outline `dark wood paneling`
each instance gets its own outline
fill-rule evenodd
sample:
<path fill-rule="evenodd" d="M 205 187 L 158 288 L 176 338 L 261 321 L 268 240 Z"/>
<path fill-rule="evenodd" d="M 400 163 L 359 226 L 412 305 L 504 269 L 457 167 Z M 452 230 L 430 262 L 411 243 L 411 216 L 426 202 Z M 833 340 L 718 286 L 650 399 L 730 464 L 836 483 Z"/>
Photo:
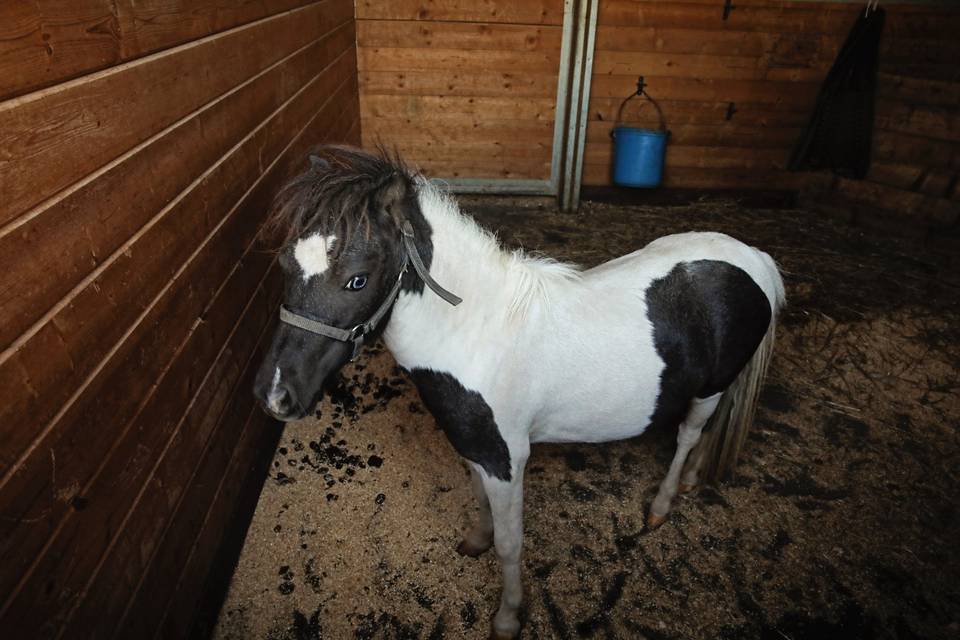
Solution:
<path fill-rule="evenodd" d="M 3 436 L 2 470 L 9 475 L 11 466 L 37 432 L 22 429 L 14 417 L 28 414 L 39 424 L 46 424 L 58 409 L 91 374 L 95 374 L 102 361 L 138 320 L 177 271 L 190 257 L 197 244 L 214 229 L 240 185 L 253 184 L 262 162 L 269 162 L 280 150 L 285 141 L 282 133 L 299 121 L 349 78 L 354 68 L 351 57 L 342 57 L 328 69 L 194 184 L 120 252 L 82 289 L 70 296 L 40 330 L 19 346 L 10 358 L 0 363 L 0 390 L 8 401 L 0 409 L 0 432 Z M 69 376 L 58 369 L 52 377 L 28 368 L 49 355 L 70 361 Z M 25 363 L 27 376 L 17 367 L 17 363 Z M 47 334 L 55 334 L 60 339 L 48 342 Z"/>
<path fill-rule="evenodd" d="M 782 149 L 790 147 L 800 134 L 801 127 L 777 127 L 762 125 L 724 123 L 707 125 L 678 125 L 670 128 L 670 143 L 674 146 L 724 146 L 735 140 L 739 147 L 749 147 Z M 612 154 L 611 133 L 615 124 L 611 122 L 603 122 L 591 127 L 587 141 L 588 148 L 594 145 L 604 147 Z M 656 123 L 649 122 L 638 124 L 656 128 Z"/>
<path fill-rule="evenodd" d="M 518 3 L 495 0 L 445 0 L 425 2 L 404 0 L 390 3 L 358 2 L 358 44 L 364 145 L 382 143 L 402 149 L 407 159 L 430 175 L 445 177 L 548 179 L 551 172 L 552 142 L 561 42 L 563 3 L 559 0 Z"/>
<path fill-rule="evenodd" d="M 260 355 L 249 358 L 253 340 L 265 325 L 272 326 L 279 292 L 277 268 L 265 281 L 252 299 L 249 289 L 256 285 L 273 256 L 253 245 L 247 251 L 236 271 L 217 295 L 223 306 L 234 300 L 250 300 L 233 339 L 241 343 L 226 345 L 209 371 L 204 385 L 193 398 L 166 398 L 163 403 L 176 402 L 190 406 L 146 485 L 146 495 L 137 499 L 125 519 L 130 524 L 116 534 L 116 538 L 88 591 L 92 595 L 81 604 L 77 616 L 84 628 L 109 628 L 96 625 L 106 611 L 114 621 L 122 615 L 124 602 L 108 596 L 111 589 L 121 589 L 133 598 L 127 608 L 139 612 L 137 625 L 148 622 L 156 610 L 156 592 L 168 593 L 172 587 L 169 566 L 177 564 L 177 558 L 186 558 L 202 513 L 213 497 L 197 497 L 197 493 L 217 484 L 203 478 L 191 478 L 192 472 L 208 478 L 210 460 L 198 463 L 207 437 L 224 409 L 236 417 L 236 406 L 252 406 L 252 378 L 234 384 L 244 367 L 242 358 L 248 358 L 248 369 L 259 366 Z M 310 123 L 262 181 L 261 195 L 251 197 L 246 215 L 255 215 L 255 207 L 267 199 L 279 180 L 300 163 L 307 149 L 322 140 L 341 139 L 356 111 L 342 95 L 355 92 L 355 85 L 348 84 L 344 92 L 333 95 L 328 104 L 313 117 Z M 220 451 L 209 455 L 228 457 L 233 445 L 213 440 Z M 219 424 L 236 425 L 235 419 L 220 417 Z M 195 356 L 185 356 L 183 367 L 191 367 Z M 161 541 L 172 548 L 162 552 Z M 212 321 L 205 311 L 205 325 Z M 211 471 L 219 477 L 222 467 Z M 112 503 L 108 508 L 113 511 L 118 508 Z M 96 540 L 95 530 L 89 539 Z"/>
<path fill-rule="evenodd" d="M 14 270 L 0 271 L 0 348 L 6 348 L 96 268 L 110 259 L 116 251 L 236 143 L 316 74 L 316 60 L 326 60 L 348 47 L 354 31 L 348 23 L 272 67 L 207 106 L 112 167 L 96 178 L 87 182 L 0 237 L 0 255 L 12 255 L 21 250 L 34 258 Z"/>
<path fill-rule="evenodd" d="M 424 49 L 434 47 L 442 49 L 463 49 L 475 51 L 560 51 L 560 42 L 555 36 L 555 30 L 548 27 L 532 27 L 528 25 L 486 23 L 462 23 L 386 20 L 362 20 L 358 23 L 357 38 L 359 47 L 402 47 Z"/>
<path fill-rule="evenodd" d="M 32 3 L 11 1 L 0 3 L 0 100 L 32 91 L 169 47 L 180 44 L 308 4 L 316 0 L 242 0 L 226 3 L 221 0 L 154 0 L 147 2 L 128 0 L 42 0 Z"/>
<path fill-rule="evenodd" d="M 123 628 L 116 638 L 132 637 L 153 638 L 160 640 L 171 638 L 187 638 L 198 612 L 199 600 L 189 594 L 200 594 L 205 587 L 212 563 L 225 536 L 231 534 L 227 529 L 248 475 L 256 465 L 257 456 L 270 456 L 274 450 L 267 445 L 276 438 L 263 430 L 280 427 L 268 424 L 258 407 L 251 412 L 229 465 L 224 472 L 213 502 L 204 517 L 200 534 L 196 539 L 177 582 L 177 589 L 172 592 L 172 599 L 163 612 L 164 616 L 159 626 L 153 630 L 138 624 L 134 625 L 136 629 L 143 629 L 145 636 L 127 636 Z M 151 612 L 153 606 L 141 608 Z M 268 475 L 261 471 L 261 477 Z"/>
<path fill-rule="evenodd" d="M 555 0 L 527 0 L 523 2 L 512 0 L 392 0 L 388 3 L 377 0 L 357 0 L 357 20 L 374 19 L 437 21 L 457 21 L 476 22 L 561 25 L 563 17 L 563 3 Z"/>
<path fill-rule="evenodd" d="M 54 0 L 41 2 L 11 1 L 0 3 L 0 100 L 120 62 L 122 58 L 119 34 L 119 23 L 112 0 Z"/>
<path fill-rule="evenodd" d="M 766 186 L 784 187 L 803 183 L 803 178 L 780 171 L 813 107 L 821 83 L 861 8 L 847 3 L 816 3 L 751 0 L 737 2 L 725 21 L 722 4 L 707 0 L 676 0 L 667 3 L 648 0 L 601 0 L 588 128 L 586 184 L 609 185 L 612 144 L 605 140 L 620 101 L 633 90 L 637 76 L 644 75 L 649 93 L 662 102 L 668 126 L 673 130 L 666 162 L 668 169 L 723 169 L 734 174 L 718 174 L 714 185 L 707 176 L 680 171 L 665 179 L 676 186 L 741 187 L 738 169 L 752 168 L 779 177 Z M 941 57 L 929 51 L 950 54 L 957 46 L 944 43 L 960 24 L 958 12 L 938 7 L 884 5 L 888 13 L 881 53 L 880 96 L 889 101 L 910 95 L 932 108 L 878 110 L 878 129 L 899 134 L 929 135 L 940 126 L 953 132 L 954 120 L 943 112 L 960 103 L 956 83 L 932 76 L 942 64 L 957 69 L 948 55 Z M 906 72 L 914 65 L 926 63 L 927 77 L 918 78 Z M 651 113 L 642 115 L 642 125 L 653 125 Z M 930 44 L 924 57 L 917 59 L 924 42 Z"/>
<path fill-rule="evenodd" d="M 553 121 L 555 102 L 553 98 L 534 99 L 505 97 L 430 96 L 379 95 L 362 95 L 361 100 L 363 116 L 370 125 L 376 125 L 379 118 L 414 118 L 425 124 L 438 119 L 444 121 L 448 118 L 456 120 L 462 119 L 472 122 L 485 119 L 484 114 L 494 119 L 538 121 Z"/>
<path fill-rule="evenodd" d="M 497 71 L 468 74 L 455 73 L 439 74 L 435 72 L 369 72 L 360 70 L 360 87 L 363 95 L 449 96 L 500 97 L 505 96 L 533 98 L 556 98 L 556 74 L 515 74 Z"/>
<path fill-rule="evenodd" d="M 139 28 L 140 41 L 126 40 L 125 56 L 190 39 L 184 46 L 0 104 L 1 137 L 12 144 L 0 152 L 0 181 L 14 189 L 0 220 L 0 249 L 11 259 L 0 283 L 3 298 L 0 375 L 0 553 L 6 565 L 0 575 L 0 628 L 17 637 L 53 637 L 82 629 L 84 638 L 117 634 L 119 619 L 140 620 L 155 612 L 150 634 L 160 627 L 163 607 L 177 588 L 184 600 L 194 604 L 237 503 L 239 482 L 218 490 L 207 474 L 228 473 L 234 482 L 264 442 L 249 387 L 260 354 L 254 349 L 273 317 L 279 290 L 276 271 L 264 278 L 274 258 L 253 244 L 280 181 L 302 161 L 307 148 L 323 141 L 359 141 L 355 32 L 350 1 L 327 0 L 265 19 L 258 18 L 305 2 L 191 3 L 172 0 L 128 4 L 116 2 L 120 24 Z M 186 634 L 195 608 L 183 606 L 168 627 Z M 252 20 L 250 24 L 199 41 L 194 38 Z M 40 2 L 38 10 L 55 11 L 57 2 Z M 63 121 L 71 108 L 77 121 Z M 124 8 L 141 12 L 135 21 Z M 62 8 L 65 21 L 76 16 Z M 251 435 L 240 437 L 245 422 Z"/>
<path fill-rule="evenodd" d="M 40 202 L 87 175 L 178 120 L 351 17 L 353 8 L 348 0 L 327 0 L 206 40 L 119 68 L 116 72 L 92 76 L 88 82 L 67 85 L 61 90 L 32 95 L 0 104 L 0 143 L 4 160 L 0 189 L 5 196 L 0 203 L 0 226 L 5 224 Z M 41 175 L 35 167 L 45 167 Z"/>
<path fill-rule="evenodd" d="M 820 83 L 781 81 L 674 77 L 670 76 L 645 76 L 648 92 L 657 99 L 708 102 L 743 102 L 757 104 L 775 105 L 790 110 L 809 110 L 815 102 Z M 637 76 L 642 75 L 643 69 L 638 67 L 637 73 L 630 75 L 598 75 L 593 77 L 591 95 L 600 98 L 625 98 L 636 86 Z"/>
<path fill-rule="evenodd" d="M 165 0 L 146 2 L 139 2 L 135 0 L 118 0 L 117 7 L 120 18 L 122 53 L 124 59 L 129 59 L 213 34 L 308 4 L 317 0 L 234 0 L 227 2 L 220 0 Z"/>
<path fill-rule="evenodd" d="M 100 288 L 89 288 L 91 300 L 66 307 L 77 312 L 73 321 L 65 320 L 63 327 L 82 322 L 84 334 L 76 337 L 98 353 L 106 350 L 140 310 L 130 298 L 144 292 L 144 314 L 98 367 L 93 377 L 43 434 L 38 446 L 33 446 L 21 466 L 24 471 L 12 474 L 0 492 L 0 511 L 38 524 L 13 528 L 9 522 L 2 523 L 4 553 L 15 548 L 26 558 L 42 544 L 45 533 L 69 507 L 71 493 L 81 494 L 104 463 L 104 457 L 122 441 L 129 442 L 128 450 L 120 449 L 121 460 L 132 460 L 155 451 L 165 430 L 158 428 L 118 432 L 98 428 L 99 424 L 123 422 L 142 412 L 142 403 L 166 368 L 166 354 L 173 352 L 200 313 L 204 305 L 248 245 L 276 184 L 258 182 L 261 163 L 268 163 L 279 154 L 286 141 L 330 95 L 342 98 L 334 89 L 349 86 L 353 65 L 330 68 L 264 126 L 219 164 L 155 229 L 141 237 L 144 246 L 132 246 L 129 254 L 106 270 Z M 127 308 L 97 309 L 96 296 L 112 291 L 111 299 L 128 300 Z M 189 369 L 173 383 L 193 391 L 205 369 L 199 368 L 192 376 Z M 264 185 L 248 194 L 239 206 L 231 207 L 238 185 Z M 158 408 L 171 411 L 169 427 L 184 404 L 173 399 Z M 73 564 L 89 562 L 93 548 L 79 558 L 65 553 L 63 559 Z M 186 240 L 204 242 L 195 250 Z M 83 440 L 85 446 L 75 451 L 73 443 Z M 143 472 L 135 464 L 127 468 L 132 473 Z M 48 389 L 49 397 L 57 397 L 57 389 Z M 150 292 L 162 287 L 156 300 Z M 136 485 L 136 476 L 124 483 Z M 147 277 L 148 268 L 156 275 Z M 100 360 L 90 357 L 91 365 Z M 222 221 L 218 216 L 230 212 Z"/>

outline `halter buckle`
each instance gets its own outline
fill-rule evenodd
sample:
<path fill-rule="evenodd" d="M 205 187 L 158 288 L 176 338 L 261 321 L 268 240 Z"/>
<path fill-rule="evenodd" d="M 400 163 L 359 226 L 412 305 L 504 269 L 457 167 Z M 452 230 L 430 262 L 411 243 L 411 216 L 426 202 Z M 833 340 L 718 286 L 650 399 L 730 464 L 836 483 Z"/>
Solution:
<path fill-rule="evenodd" d="M 355 342 L 359 340 L 362 341 L 366 333 L 365 325 L 361 324 L 358 324 L 350 330 L 349 340 Z"/>

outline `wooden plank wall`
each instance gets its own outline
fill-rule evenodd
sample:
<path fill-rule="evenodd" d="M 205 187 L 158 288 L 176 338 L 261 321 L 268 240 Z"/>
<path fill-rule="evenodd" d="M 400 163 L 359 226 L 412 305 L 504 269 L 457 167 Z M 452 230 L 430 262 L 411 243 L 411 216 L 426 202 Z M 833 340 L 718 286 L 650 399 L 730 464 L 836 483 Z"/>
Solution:
<path fill-rule="evenodd" d="M 278 273 L 271 254 L 258 248 L 255 237 L 280 181 L 304 162 L 306 149 L 325 140 L 360 143 L 354 12 L 352 0 L 286 0 L 225 3 L 215 0 L 55 0 L 0 5 L 0 472 L 0 627 L 7 638 L 185 637 L 194 619 L 199 599 L 229 523 L 238 517 L 245 477 L 279 433 L 253 404 L 251 382 L 279 299 Z"/>
<path fill-rule="evenodd" d="M 600 0 L 583 184 L 593 185 L 611 184 L 612 144 L 609 136 L 620 102 L 634 89 L 637 76 L 645 75 L 649 93 L 659 100 L 672 133 L 666 161 L 665 186 L 707 188 L 798 187 L 806 185 L 810 176 L 783 171 L 792 147 L 812 109 L 820 84 L 863 4 L 791 2 L 772 0 L 737 0 L 727 20 L 723 20 L 723 2 L 716 0 Z M 957 32 L 957 11 L 913 5 L 887 6 L 888 18 L 885 56 L 903 56 L 902 64 L 916 64 L 911 52 L 923 51 L 924 34 L 934 25 Z M 625 119 L 647 126 L 656 124 L 650 104 L 638 110 L 633 100 Z M 944 44 L 937 66 L 956 69 L 957 49 Z M 890 45 L 894 40 L 904 42 L 903 47 Z"/>
<path fill-rule="evenodd" d="M 889 9 L 881 56 L 871 168 L 865 180 L 852 180 L 823 175 L 823 182 L 812 184 L 809 196 L 821 206 L 844 216 L 852 216 L 864 223 L 921 234 L 931 229 L 957 228 L 960 217 L 960 66 L 960 41 L 956 36 L 960 27 L 960 7 L 932 8 L 925 12 L 906 12 L 894 7 Z"/>
<path fill-rule="evenodd" d="M 356 0 L 363 142 L 366 147 L 381 143 L 402 151 L 406 158 L 432 176 L 470 178 L 549 179 L 550 175 L 564 0 L 534 0 L 522 3 L 511 0 Z"/>

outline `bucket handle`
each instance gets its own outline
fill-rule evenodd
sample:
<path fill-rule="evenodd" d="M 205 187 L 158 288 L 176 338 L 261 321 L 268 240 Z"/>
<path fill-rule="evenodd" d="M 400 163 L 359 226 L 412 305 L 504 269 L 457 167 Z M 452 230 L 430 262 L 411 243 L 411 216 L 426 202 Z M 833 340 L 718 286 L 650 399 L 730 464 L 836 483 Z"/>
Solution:
<path fill-rule="evenodd" d="M 637 90 L 626 98 L 623 101 L 618 109 L 617 116 L 614 126 L 615 128 L 622 123 L 622 114 L 625 107 L 632 98 L 639 96 L 645 97 L 649 102 L 653 104 L 657 112 L 659 120 L 659 130 L 663 133 L 668 133 L 664 116 L 661 108 L 657 102 L 645 90 L 646 83 L 643 76 L 639 76 L 637 84 Z M 614 137 L 614 130 L 610 130 L 611 137 Z"/>

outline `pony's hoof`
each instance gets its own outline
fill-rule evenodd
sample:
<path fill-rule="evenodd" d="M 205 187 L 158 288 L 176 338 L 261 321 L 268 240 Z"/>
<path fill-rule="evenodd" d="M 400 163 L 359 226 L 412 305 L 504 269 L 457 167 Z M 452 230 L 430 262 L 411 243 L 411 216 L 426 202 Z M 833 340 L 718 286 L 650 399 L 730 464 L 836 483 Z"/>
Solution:
<path fill-rule="evenodd" d="M 462 540 L 456 548 L 456 551 L 459 555 L 474 558 L 478 557 L 488 550 L 491 545 L 479 546 L 471 543 L 466 540 Z"/>
<path fill-rule="evenodd" d="M 658 515 L 651 512 L 648 514 L 646 522 L 646 527 L 648 531 L 652 531 L 660 527 L 666 520 L 667 516 L 665 515 Z"/>
<path fill-rule="evenodd" d="M 520 635 L 519 631 L 513 634 L 503 632 L 499 632 L 494 629 L 491 630 L 490 639 L 493 640 L 514 640 L 519 639 Z"/>
<path fill-rule="evenodd" d="M 693 492 L 697 488 L 697 484 L 690 484 L 680 483 L 678 487 L 679 494 L 687 494 Z"/>

